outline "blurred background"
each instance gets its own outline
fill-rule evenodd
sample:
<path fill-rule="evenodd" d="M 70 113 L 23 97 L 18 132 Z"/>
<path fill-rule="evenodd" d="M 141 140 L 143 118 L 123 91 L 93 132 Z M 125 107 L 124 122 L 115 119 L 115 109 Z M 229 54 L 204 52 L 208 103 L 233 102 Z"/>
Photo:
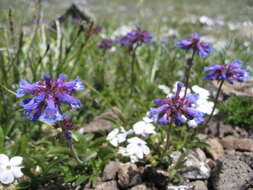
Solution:
<path fill-rule="evenodd" d="M 63 13 L 72 3 L 76 3 L 83 4 L 90 12 L 94 14 L 98 22 L 104 24 L 108 23 L 112 26 L 117 27 L 123 25 L 134 25 L 139 24 L 158 36 L 167 36 L 174 35 L 176 36 L 183 33 L 187 34 L 194 31 L 202 32 L 202 35 L 207 35 L 208 41 L 214 41 L 211 38 L 215 37 L 216 42 L 224 38 L 230 38 L 232 33 L 244 37 L 251 37 L 253 32 L 253 26 L 252 22 L 253 14 L 253 0 L 154 0 L 81 0 L 40 0 L 42 4 L 43 18 L 47 21 L 53 20 Z M 36 5 L 38 0 L 0 0 L 0 20 L 4 18 L 8 13 L 7 9 L 12 8 L 17 19 L 15 22 L 30 23 L 37 13 Z M 208 36 L 209 31 L 212 33 L 212 37 Z"/>

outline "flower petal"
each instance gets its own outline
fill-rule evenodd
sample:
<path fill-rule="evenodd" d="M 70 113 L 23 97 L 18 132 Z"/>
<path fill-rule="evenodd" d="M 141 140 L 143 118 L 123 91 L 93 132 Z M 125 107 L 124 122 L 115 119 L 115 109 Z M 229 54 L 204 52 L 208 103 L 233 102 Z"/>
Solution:
<path fill-rule="evenodd" d="M 0 173 L 0 182 L 4 184 L 10 184 L 14 182 L 14 177 L 11 171 L 4 171 L 6 172 Z"/>
<path fill-rule="evenodd" d="M 4 154 L 0 154 L 0 165 L 9 165 L 9 160 L 8 156 Z"/>
<path fill-rule="evenodd" d="M 12 173 L 15 178 L 19 178 L 23 176 L 23 174 L 21 170 L 22 167 L 12 167 L 11 170 Z"/>
<path fill-rule="evenodd" d="M 10 163 L 11 166 L 20 166 L 22 164 L 23 158 L 19 156 L 14 156 L 16 157 L 11 158 Z"/>

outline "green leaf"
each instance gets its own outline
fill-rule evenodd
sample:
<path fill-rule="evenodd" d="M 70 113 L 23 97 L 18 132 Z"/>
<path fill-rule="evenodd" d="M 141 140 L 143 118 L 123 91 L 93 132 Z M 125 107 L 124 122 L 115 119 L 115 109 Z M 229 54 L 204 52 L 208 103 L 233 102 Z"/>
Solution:
<path fill-rule="evenodd" d="M 87 152 L 84 156 L 84 160 L 83 158 L 84 162 L 85 162 L 90 160 L 96 157 L 97 156 L 97 152 L 89 151 L 91 152 Z"/>
<path fill-rule="evenodd" d="M 16 189 L 18 190 L 23 189 L 27 189 L 31 187 L 31 184 L 28 182 L 20 182 L 17 186 L 16 184 Z"/>
<path fill-rule="evenodd" d="M 48 155 L 56 156 L 61 155 L 70 155 L 70 150 L 68 148 L 62 147 L 54 147 L 56 148 L 52 148 L 49 152 L 48 150 Z"/>
<path fill-rule="evenodd" d="M 70 175 L 71 176 L 66 176 L 64 179 L 64 183 L 66 183 L 74 181 L 77 177 L 78 176 L 74 176 Z"/>
<path fill-rule="evenodd" d="M 85 182 L 89 179 L 89 176 L 85 175 L 82 175 L 78 177 L 76 181 L 76 185 L 79 185 Z"/>
<path fill-rule="evenodd" d="M 94 138 L 94 134 L 86 134 L 84 135 L 83 136 L 83 137 L 85 141 L 85 142 L 89 142 L 90 141 Z"/>

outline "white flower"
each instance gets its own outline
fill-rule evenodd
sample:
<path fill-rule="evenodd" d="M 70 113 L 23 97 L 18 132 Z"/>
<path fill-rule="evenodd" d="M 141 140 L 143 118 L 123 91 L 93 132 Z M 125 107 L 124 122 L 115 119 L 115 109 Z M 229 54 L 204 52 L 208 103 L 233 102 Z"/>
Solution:
<path fill-rule="evenodd" d="M 192 88 L 193 92 L 198 94 L 199 95 L 199 99 L 197 101 L 197 105 L 198 105 L 195 109 L 198 111 L 205 113 L 209 115 L 211 114 L 214 104 L 213 102 L 209 101 L 208 101 L 210 94 L 211 93 L 207 90 L 196 85 L 195 84 Z M 217 108 L 214 112 L 214 114 L 217 114 L 218 112 Z M 193 124 L 192 122 L 191 124 Z"/>
<path fill-rule="evenodd" d="M 21 166 L 23 159 L 22 157 L 18 156 L 16 156 L 12 158 L 9 160 L 8 156 L 7 156 L 4 154 L 0 154 L 0 182 L 3 184 L 10 184 L 14 182 L 14 180 L 23 176 L 23 174 L 21 170 L 22 166 Z"/>
<path fill-rule="evenodd" d="M 125 141 L 127 136 L 129 133 L 125 131 L 123 127 L 121 127 L 119 128 L 121 129 L 117 128 L 111 131 L 108 135 L 106 139 L 114 146 L 116 147 L 121 143 Z"/>
<path fill-rule="evenodd" d="M 149 134 L 153 134 L 157 133 L 155 131 L 155 127 L 152 123 L 143 121 L 139 121 L 133 125 L 133 129 L 135 134 L 140 135 L 142 135 L 144 137 L 148 136 Z"/>
<path fill-rule="evenodd" d="M 125 147 L 119 147 L 118 153 L 122 155 L 123 156 L 127 156 L 128 158 L 129 154 L 126 149 Z"/>
<path fill-rule="evenodd" d="M 194 120 L 190 120 L 187 122 L 190 127 L 195 128 L 198 126 L 197 122 Z"/>
<path fill-rule="evenodd" d="M 124 36 L 125 35 L 132 30 L 133 27 L 124 25 L 118 28 L 112 33 L 111 38 L 114 39 L 120 36 Z"/>
<path fill-rule="evenodd" d="M 160 89 L 164 94 L 169 95 L 167 94 L 171 93 L 171 90 L 168 86 L 164 85 L 158 85 L 158 89 Z"/>
<path fill-rule="evenodd" d="M 128 143 L 129 143 L 126 148 L 126 152 L 129 156 L 131 160 L 131 162 L 136 162 L 140 159 L 143 159 L 146 154 L 147 156 L 150 152 L 150 151 L 149 147 L 145 144 L 147 143 L 141 139 L 137 137 L 133 137 L 133 138 L 128 139 Z"/>
<path fill-rule="evenodd" d="M 149 116 L 149 112 L 147 112 L 147 116 L 144 117 L 143 116 L 143 121 L 147 123 L 152 123 L 154 121 L 148 117 Z"/>
<path fill-rule="evenodd" d="M 192 86 L 193 93 L 194 92 L 196 93 L 199 94 L 200 97 L 206 99 L 210 96 L 210 92 L 207 90 L 196 85 Z"/>

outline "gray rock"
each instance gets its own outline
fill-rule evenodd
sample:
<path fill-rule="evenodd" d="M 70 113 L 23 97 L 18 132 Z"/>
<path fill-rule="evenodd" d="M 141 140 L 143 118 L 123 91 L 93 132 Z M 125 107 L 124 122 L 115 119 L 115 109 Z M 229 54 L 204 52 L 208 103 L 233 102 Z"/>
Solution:
<path fill-rule="evenodd" d="M 253 152 L 253 139 L 247 138 L 239 138 L 232 136 L 227 136 L 229 137 L 222 138 L 220 142 L 221 142 L 221 144 L 225 147 L 223 148 L 229 149 L 233 149 L 243 151 L 249 151 Z"/>
<path fill-rule="evenodd" d="M 121 164 L 117 161 L 110 161 L 105 167 L 103 173 L 103 175 L 102 180 L 105 181 L 111 180 L 116 178 L 117 173 L 119 169 L 119 164 Z"/>
<path fill-rule="evenodd" d="M 111 181 L 107 182 L 104 182 L 100 184 L 97 185 L 95 189 L 96 190 L 119 190 L 117 186 L 117 182 L 115 181 Z"/>
<path fill-rule="evenodd" d="M 231 85 L 228 83 L 224 83 L 222 87 L 222 92 L 227 95 L 230 96 L 239 96 L 252 97 L 253 95 L 253 79 L 249 79 L 251 80 L 248 80 L 243 83 L 241 83 L 237 82 L 232 85 Z M 212 83 L 217 89 L 219 84 L 218 84 L 215 82 Z"/>
<path fill-rule="evenodd" d="M 48 185 L 47 187 L 42 187 L 37 190 L 67 190 L 69 189 L 59 184 L 50 184 L 52 185 Z"/>
<path fill-rule="evenodd" d="M 189 184 L 194 186 L 194 190 L 208 190 L 207 186 L 204 181 L 197 180 L 197 181 L 192 182 Z"/>
<path fill-rule="evenodd" d="M 169 186 L 168 185 L 167 190 L 195 190 L 193 185 L 190 186 L 186 185 L 185 186 L 183 185 L 179 186 Z"/>
<path fill-rule="evenodd" d="M 189 179 L 195 180 L 198 179 L 208 179 L 210 176 L 211 170 L 209 166 L 206 161 L 207 160 L 201 160 L 195 152 L 191 152 L 187 157 L 184 163 L 185 168 L 180 171 L 180 172 L 184 178 Z"/>
<path fill-rule="evenodd" d="M 133 187 L 129 190 L 157 190 L 157 189 L 154 185 L 150 184 L 140 184 L 138 185 Z"/>
<path fill-rule="evenodd" d="M 210 138 L 212 139 L 208 139 L 204 142 L 210 145 L 209 146 L 209 147 L 206 148 L 206 152 L 210 154 L 213 159 L 216 160 L 224 155 L 224 151 L 223 147 L 219 141 L 219 139 L 217 138 Z"/>
<path fill-rule="evenodd" d="M 94 15 L 87 9 L 87 2 L 86 4 L 84 0 L 82 3 L 74 3 L 69 6 L 64 13 L 59 16 L 57 20 L 61 23 L 62 23 L 68 20 L 69 18 L 74 19 L 79 19 L 81 21 L 86 23 L 87 24 L 93 22 L 95 19 Z"/>
<path fill-rule="evenodd" d="M 125 189 L 126 188 L 133 187 L 133 186 L 141 183 L 142 181 L 142 175 L 143 171 L 136 166 L 135 164 L 131 163 L 126 163 L 124 164 L 119 164 L 118 177 L 118 183 L 120 187 L 121 188 Z"/>
<path fill-rule="evenodd" d="M 214 190 L 243 190 L 247 188 L 252 182 L 253 178 L 253 172 L 251 168 L 244 162 L 239 160 L 239 158 L 235 156 L 230 155 L 226 155 L 218 160 L 216 168 L 214 170 L 213 175 L 211 180 Z"/>
<path fill-rule="evenodd" d="M 97 133 L 103 131 L 108 131 L 112 129 L 112 122 L 109 120 L 112 120 L 116 118 L 120 115 L 123 117 L 121 112 L 118 107 L 114 107 L 106 111 L 100 115 L 95 118 L 95 119 L 85 126 L 80 129 L 79 130 L 78 132 L 82 134 L 85 133 Z"/>
<path fill-rule="evenodd" d="M 169 173 L 159 169 L 155 168 L 151 166 L 146 166 L 144 170 L 144 174 L 143 176 L 145 181 L 155 184 L 157 187 L 161 188 L 166 186 L 167 185 Z"/>

